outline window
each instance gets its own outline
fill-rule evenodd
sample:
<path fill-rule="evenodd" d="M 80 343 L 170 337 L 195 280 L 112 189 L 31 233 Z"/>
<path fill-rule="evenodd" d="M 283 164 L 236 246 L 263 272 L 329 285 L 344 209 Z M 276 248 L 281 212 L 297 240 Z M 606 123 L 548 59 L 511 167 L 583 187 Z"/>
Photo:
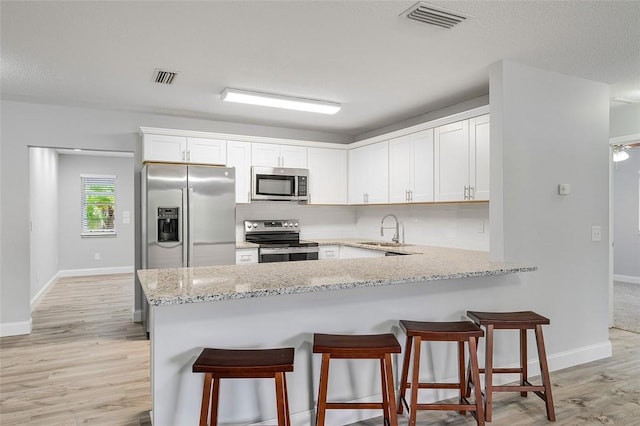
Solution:
<path fill-rule="evenodd" d="M 104 235 L 116 235 L 115 222 L 115 190 L 116 176 L 110 175 L 81 175 L 81 224 L 83 236 Z"/>

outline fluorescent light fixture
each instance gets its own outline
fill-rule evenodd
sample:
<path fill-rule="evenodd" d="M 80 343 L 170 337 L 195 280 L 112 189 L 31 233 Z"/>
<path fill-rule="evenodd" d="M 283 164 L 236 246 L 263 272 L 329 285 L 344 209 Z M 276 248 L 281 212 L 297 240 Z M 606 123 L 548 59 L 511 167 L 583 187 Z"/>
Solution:
<path fill-rule="evenodd" d="M 326 114 L 336 114 L 342 106 L 338 103 L 302 98 L 256 92 L 229 88 L 225 88 L 220 95 L 222 100 L 225 101 L 280 108 L 319 113 Z"/>
<path fill-rule="evenodd" d="M 627 147 L 629 146 L 621 145 L 614 145 L 613 150 L 613 161 L 616 162 L 620 162 L 628 159 L 629 155 L 626 151 Z"/>

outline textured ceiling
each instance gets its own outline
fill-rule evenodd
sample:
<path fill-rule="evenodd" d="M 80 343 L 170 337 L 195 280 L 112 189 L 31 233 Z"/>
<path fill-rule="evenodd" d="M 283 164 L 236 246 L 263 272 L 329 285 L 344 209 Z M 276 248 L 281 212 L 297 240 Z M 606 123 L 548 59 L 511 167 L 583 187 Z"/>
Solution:
<path fill-rule="evenodd" d="M 173 115 L 316 130 L 353 136 L 488 93 L 488 65 L 503 59 L 610 84 L 611 95 L 640 100 L 640 1 L 429 1 L 470 17 L 451 30 L 414 22 L 399 15 L 416 2 L 412 1 L 284 1 L 63 2 L 1 1 L 2 99 L 8 99 L 162 113 Z M 246 89 L 341 102 L 344 108 L 336 115 L 328 116 L 220 102 L 219 93 L 226 87 Z M 173 85 L 163 86 L 151 82 L 155 67 L 180 72 Z"/>

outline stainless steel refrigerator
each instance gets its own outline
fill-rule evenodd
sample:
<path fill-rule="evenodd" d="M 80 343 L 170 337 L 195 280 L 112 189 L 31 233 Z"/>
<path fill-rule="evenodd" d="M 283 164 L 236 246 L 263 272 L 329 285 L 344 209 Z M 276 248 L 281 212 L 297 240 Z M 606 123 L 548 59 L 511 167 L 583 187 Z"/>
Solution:
<path fill-rule="evenodd" d="M 143 167 L 141 179 L 142 185 L 142 269 L 148 269 L 235 264 L 235 168 L 172 164 L 148 163 Z M 143 301 L 143 320 L 148 320 L 146 299 Z"/>
<path fill-rule="evenodd" d="M 143 166 L 142 185 L 142 200 L 143 234 L 142 267 L 146 269 L 235 264 L 235 169 L 223 167 L 150 163 Z"/>

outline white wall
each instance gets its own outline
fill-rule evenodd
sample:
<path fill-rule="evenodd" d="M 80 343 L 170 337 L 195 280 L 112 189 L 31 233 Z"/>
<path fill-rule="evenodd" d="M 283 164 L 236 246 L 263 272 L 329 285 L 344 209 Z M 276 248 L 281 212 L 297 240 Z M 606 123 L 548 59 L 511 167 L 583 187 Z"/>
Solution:
<path fill-rule="evenodd" d="M 78 155 L 60 155 L 59 168 L 59 185 L 58 196 L 60 205 L 59 226 L 61 238 L 59 248 L 59 269 L 64 270 L 99 269 L 133 270 L 134 260 L 134 176 L 133 157 Z M 81 237 L 81 211 L 80 207 L 81 195 L 80 174 L 116 175 L 116 217 L 115 224 L 117 235 L 100 237 Z M 123 222 L 123 212 L 129 212 L 131 218 L 128 224 Z M 95 260 L 95 253 L 100 253 L 100 260 Z"/>
<path fill-rule="evenodd" d="M 509 308 L 532 310 L 549 317 L 552 322 L 545 332 L 549 354 L 573 351 L 593 345 L 606 345 L 608 341 L 608 235 L 608 146 L 609 132 L 608 89 L 607 85 L 504 61 L 492 65 L 490 80 L 491 116 L 491 257 L 503 257 L 508 261 L 532 263 L 540 268 L 537 272 L 523 275 L 518 298 L 508 301 Z M 572 193 L 563 197 L 557 194 L 558 183 L 571 183 Z M 602 241 L 591 242 L 592 225 L 602 226 Z"/>
<path fill-rule="evenodd" d="M 632 281 L 640 283 L 640 250 L 639 205 L 640 154 L 640 148 L 634 148 L 627 151 L 630 155 L 629 159 L 613 164 L 614 184 L 614 272 L 614 278 Z"/>
<path fill-rule="evenodd" d="M 611 108 L 610 113 L 610 137 L 618 137 L 636 134 L 640 134 L 640 104 L 630 104 L 628 105 L 621 105 Z"/>
<path fill-rule="evenodd" d="M 169 128 L 331 142 L 349 142 L 351 138 L 329 133 L 193 119 L 159 115 L 28 103 L 3 100 L 0 105 L 1 111 L 0 134 L 2 155 L 0 159 L 0 218 L 1 251 L 0 266 L 0 335 L 23 334 L 30 332 L 30 302 L 29 219 L 29 162 L 28 146 L 122 151 L 134 153 L 135 199 L 139 200 L 139 174 L 141 166 L 141 154 L 139 130 L 140 126 Z M 141 292 L 136 288 L 136 307 L 141 305 Z M 135 226 L 140 226 L 140 216 L 136 213 Z M 139 265 L 139 255 L 136 242 L 136 265 Z"/>
<path fill-rule="evenodd" d="M 59 234 L 58 230 L 59 204 L 57 195 L 58 185 L 59 155 L 54 149 L 33 147 L 29 149 L 29 186 L 28 191 L 31 208 L 30 217 L 30 301 L 34 302 L 36 298 L 55 277 L 58 271 L 59 259 L 58 252 Z"/>

